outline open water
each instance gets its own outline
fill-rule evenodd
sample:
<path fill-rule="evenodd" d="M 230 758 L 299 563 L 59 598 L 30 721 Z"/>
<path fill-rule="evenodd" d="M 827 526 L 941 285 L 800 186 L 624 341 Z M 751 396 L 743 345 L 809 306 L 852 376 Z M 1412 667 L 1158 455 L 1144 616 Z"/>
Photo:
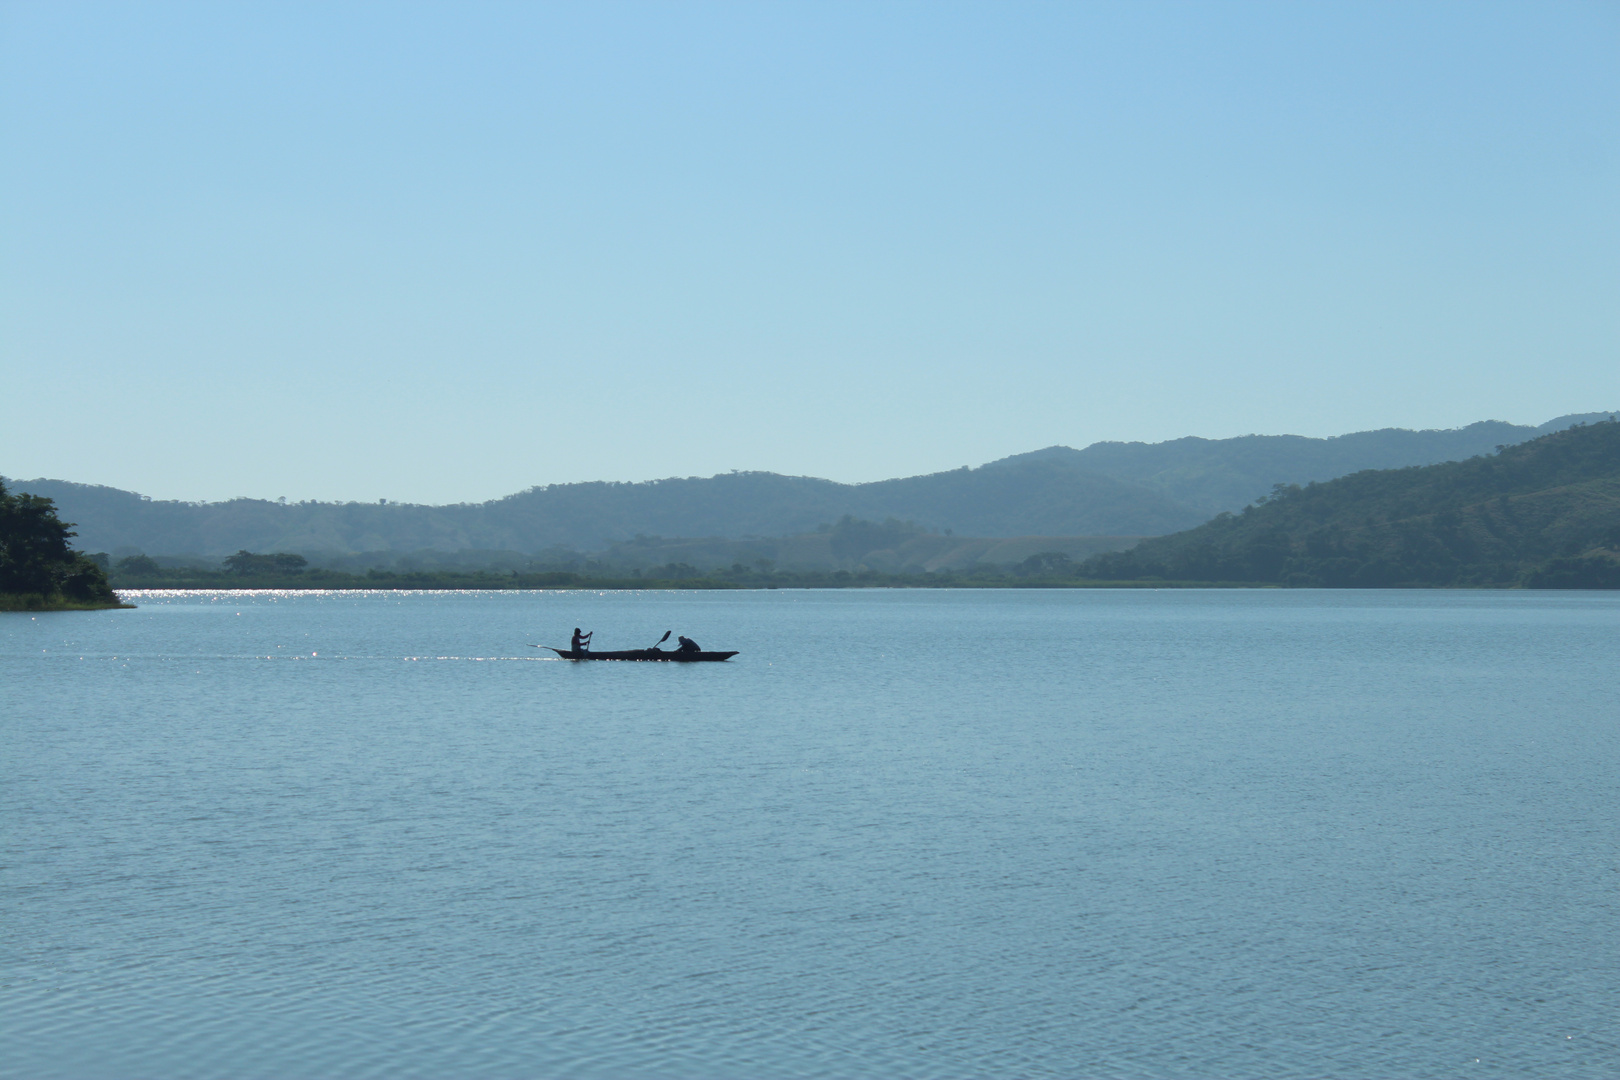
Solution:
<path fill-rule="evenodd" d="M 0 616 L 0 1074 L 24 1078 L 551 1077 L 1616 1077 L 1620 1063 L 1620 596 L 1587 593 L 1175 591 L 767 591 L 748 593 L 147 593 L 134 611 Z M 548 659 L 525 643 L 563 644 L 574 625 L 596 630 L 599 647 L 644 647 L 667 628 L 742 654 L 727 664 L 578 664 Z"/>

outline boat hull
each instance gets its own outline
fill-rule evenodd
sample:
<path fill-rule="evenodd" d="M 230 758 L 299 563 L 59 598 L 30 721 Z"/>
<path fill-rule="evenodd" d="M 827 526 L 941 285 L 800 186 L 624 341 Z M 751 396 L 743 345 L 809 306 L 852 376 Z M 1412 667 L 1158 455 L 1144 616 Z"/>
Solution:
<path fill-rule="evenodd" d="M 710 651 L 688 652 L 651 650 L 653 649 L 603 652 L 581 652 L 546 647 L 563 659 L 585 661 L 656 661 L 688 663 L 693 662 L 713 662 L 724 661 L 736 655 L 739 651 Z"/>

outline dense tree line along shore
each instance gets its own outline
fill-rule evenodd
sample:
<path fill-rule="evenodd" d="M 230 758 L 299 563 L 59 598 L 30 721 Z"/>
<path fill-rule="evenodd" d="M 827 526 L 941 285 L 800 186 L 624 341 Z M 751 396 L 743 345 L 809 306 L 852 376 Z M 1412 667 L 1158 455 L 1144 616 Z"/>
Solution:
<path fill-rule="evenodd" d="M 282 590 L 411 589 L 525 590 L 534 589 L 677 590 L 870 588 L 1191 587 L 1236 584 L 1216 582 L 1093 581 L 1066 575 L 1032 575 L 989 566 L 973 572 L 888 573 L 874 570 L 817 572 L 774 571 L 763 573 L 732 570 L 674 576 L 612 576 L 564 571 L 529 573 L 372 572 L 352 574 L 317 569 L 297 574 L 238 575 L 204 570 L 175 571 L 143 576 L 123 574 L 114 577 L 117 587 L 127 589 L 265 589 Z"/>

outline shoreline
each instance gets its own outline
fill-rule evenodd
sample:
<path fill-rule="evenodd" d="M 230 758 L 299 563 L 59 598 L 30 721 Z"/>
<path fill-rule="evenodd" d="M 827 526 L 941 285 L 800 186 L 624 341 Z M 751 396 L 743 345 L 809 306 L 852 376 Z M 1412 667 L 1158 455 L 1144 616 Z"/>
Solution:
<path fill-rule="evenodd" d="M 138 606 L 118 598 L 111 601 L 78 601 L 60 598 L 48 600 L 35 594 L 0 594 L 0 613 L 36 613 L 74 611 L 90 611 L 132 609 Z"/>
<path fill-rule="evenodd" d="M 1012 582 L 919 584 L 892 582 L 839 584 L 823 583 L 794 584 L 645 582 L 631 585 L 618 582 L 591 581 L 543 586 L 484 583 L 359 583 L 233 583 L 229 584 L 159 583 L 118 587 L 121 594 L 301 592 L 580 592 L 760 591 L 958 590 L 981 591 L 1008 590 L 1055 591 L 1116 590 L 1213 590 L 1373 592 L 1382 591 L 1447 591 L 1512 592 L 1611 591 L 1531 588 L 1520 585 L 1401 585 L 1372 587 L 1288 586 L 1272 583 L 1173 581 L 1075 582 L 1047 583 Z"/>

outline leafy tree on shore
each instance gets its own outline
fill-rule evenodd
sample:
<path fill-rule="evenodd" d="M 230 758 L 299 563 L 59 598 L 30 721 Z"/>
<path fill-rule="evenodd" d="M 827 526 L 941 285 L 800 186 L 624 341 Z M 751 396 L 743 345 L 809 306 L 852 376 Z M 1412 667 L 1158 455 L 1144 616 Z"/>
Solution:
<path fill-rule="evenodd" d="M 258 554 L 240 550 L 237 554 L 223 559 L 223 565 L 227 572 L 241 575 L 290 574 L 300 573 L 307 565 L 307 559 L 300 555 L 282 552 L 267 554 Z"/>
<path fill-rule="evenodd" d="M 88 556 L 73 550 L 67 541 L 75 535 L 70 524 L 59 520 L 52 499 L 26 494 L 11 495 L 0 482 L 0 595 L 34 606 L 117 604 L 117 599 L 102 568 Z"/>
<path fill-rule="evenodd" d="M 1074 570 L 1073 559 L 1066 553 L 1049 551 L 1031 555 L 1013 568 L 1012 573 L 1020 577 L 1053 577 L 1057 578 L 1073 576 Z"/>
<path fill-rule="evenodd" d="M 147 555 L 139 554 L 120 559 L 116 565 L 116 569 L 121 575 L 138 576 L 157 576 L 163 572 L 161 565 Z"/>

